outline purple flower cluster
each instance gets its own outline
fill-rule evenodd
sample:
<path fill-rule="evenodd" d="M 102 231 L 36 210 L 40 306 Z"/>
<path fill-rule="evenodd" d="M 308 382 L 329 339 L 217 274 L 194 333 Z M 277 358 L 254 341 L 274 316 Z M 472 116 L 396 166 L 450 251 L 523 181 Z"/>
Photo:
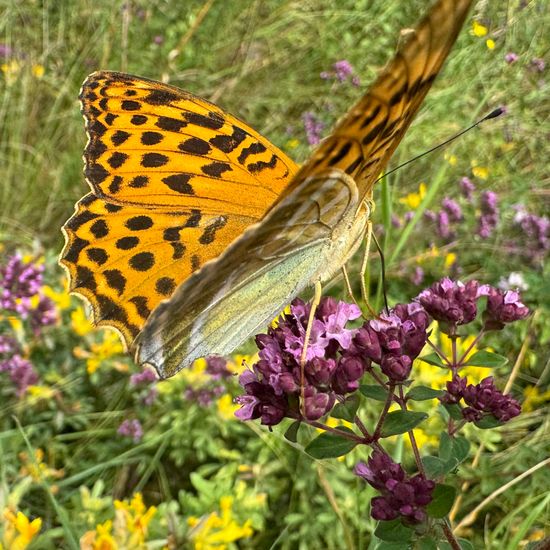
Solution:
<path fill-rule="evenodd" d="M 189 401 L 195 401 L 200 407 L 210 407 L 211 403 L 225 393 L 226 389 L 225 386 L 219 383 L 222 380 L 230 378 L 232 375 L 231 371 L 227 368 L 227 362 L 223 357 L 215 356 L 210 356 L 206 358 L 206 367 L 204 372 L 210 379 L 208 383 L 200 387 L 190 387 L 185 390 L 184 394 L 184 398 Z"/>
<path fill-rule="evenodd" d="M 143 427 L 138 419 L 127 419 L 122 422 L 117 430 L 117 433 L 123 436 L 127 437 L 132 438 L 134 443 L 138 443 L 142 439 L 143 435 Z"/>
<path fill-rule="evenodd" d="M 16 313 L 24 319 L 29 318 L 31 328 L 37 336 L 43 327 L 54 324 L 58 318 L 55 306 L 52 300 L 40 294 L 43 282 L 43 265 L 24 262 L 19 253 L 9 257 L 6 264 L 0 267 L 0 308 Z M 38 304 L 33 307 L 31 298 L 38 296 Z"/>
<path fill-rule="evenodd" d="M 476 188 L 473 182 L 467 177 L 463 177 L 460 181 L 459 185 L 461 193 L 465 199 L 469 202 L 471 202 L 473 198 L 473 194 Z"/>
<path fill-rule="evenodd" d="M 138 386 L 147 386 L 157 381 L 158 377 L 155 371 L 151 368 L 145 367 L 141 372 L 132 374 L 130 378 L 130 385 L 135 387 Z"/>
<path fill-rule="evenodd" d="M 462 210 L 459 204 L 453 199 L 449 197 L 445 197 L 442 201 L 440 210 L 435 212 L 428 210 L 424 211 L 424 217 L 429 221 L 434 223 L 439 237 L 446 241 L 450 241 L 454 238 L 456 233 L 451 224 L 459 222 L 463 220 Z"/>
<path fill-rule="evenodd" d="M 432 500 L 432 496 L 435 486 L 435 482 L 425 478 L 421 473 L 411 477 L 407 476 L 401 465 L 396 463 L 387 455 L 375 449 L 366 465 L 360 461 L 355 468 L 355 473 L 364 479 L 383 495 L 373 498 L 371 502 L 371 515 L 374 519 L 384 521 L 401 518 L 407 523 L 411 524 L 420 523 L 426 520 L 427 516 L 425 508 Z"/>
<path fill-rule="evenodd" d="M 485 291 L 487 287 L 484 286 L 480 287 L 478 281 L 470 281 L 465 285 L 459 281 L 453 281 L 447 277 L 443 279 L 420 293 L 417 298 L 419 302 L 425 309 L 429 315 L 439 322 L 453 326 L 461 325 L 469 323 L 475 319 L 477 314 L 477 302 L 479 298 Z"/>
<path fill-rule="evenodd" d="M 496 193 L 489 191 L 484 191 L 481 195 L 480 201 L 481 215 L 478 220 L 478 226 L 477 233 L 482 239 L 486 239 L 492 234 L 498 223 L 498 218 L 499 212 L 497 204 L 498 200 Z"/>
<path fill-rule="evenodd" d="M 39 378 L 31 362 L 24 358 L 19 354 L 15 354 L 8 358 L 0 361 L 0 372 L 7 372 L 9 375 L 12 382 L 15 386 L 17 390 L 17 395 L 20 397 L 24 395 L 28 388 L 28 387 L 37 383 Z"/>
<path fill-rule="evenodd" d="M 504 291 L 489 286 L 486 293 L 487 297 L 487 307 L 483 314 L 484 326 L 485 330 L 499 330 L 503 328 L 505 324 L 526 318 L 530 313 L 529 309 L 520 301 L 520 296 L 518 292 L 513 290 Z"/>
<path fill-rule="evenodd" d="M 325 125 L 313 112 L 307 111 L 302 115 L 302 119 L 308 143 L 311 146 L 315 146 L 320 142 Z"/>
<path fill-rule="evenodd" d="M 358 76 L 354 74 L 354 70 L 352 64 L 347 60 L 341 60 L 334 63 L 332 67 L 333 71 L 323 71 L 320 75 L 321 78 L 325 80 L 330 80 L 334 79 L 341 83 L 345 82 L 351 79 L 351 83 L 355 86 L 358 86 L 360 84 L 360 80 Z"/>
<path fill-rule="evenodd" d="M 504 58 L 506 62 L 506 63 L 511 64 L 515 63 L 519 58 L 519 57 L 516 53 L 512 52 L 509 52 L 505 54 Z"/>
<path fill-rule="evenodd" d="M 267 334 L 256 335 L 260 360 L 249 370 L 244 371 L 238 380 L 247 393 L 236 398 L 241 407 L 235 415 L 242 420 L 261 418 L 262 425 L 277 425 L 285 416 L 293 418 L 301 417 L 300 401 L 302 380 L 300 364 L 310 309 L 310 305 L 297 298 L 292 302 L 289 313 L 280 319 L 277 326 L 269 329 Z M 361 314 L 359 307 L 324 296 L 315 312 L 308 344 L 304 368 L 303 393 L 304 401 L 302 409 L 307 420 L 317 420 L 331 410 L 337 399 L 358 389 L 359 381 L 370 362 L 353 343 L 357 330 L 346 328 L 348 321 L 357 319 Z"/>
<path fill-rule="evenodd" d="M 516 214 L 514 217 L 514 221 L 524 234 L 525 238 L 521 241 L 521 253 L 533 261 L 538 260 L 545 256 L 550 249 L 550 219 L 545 216 L 538 216 L 534 214 L 528 213 L 523 205 L 515 205 Z"/>
<path fill-rule="evenodd" d="M 409 304 L 399 304 L 387 313 L 382 313 L 379 318 L 368 321 L 357 332 L 353 340 L 352 351 L 380 365 L 382 372 L 394 383 L 404 382 L 409 376 L 414 359 L 419 355 L 427 340 L 427 328 L 430 321 L 426 312 L 420 304 L 414 302 Z"/>
<path fill-rule="evenodd" d="M 467 379 L 455 374 L 452 380 L 446 383 L 446 393 L 440 399 L 443 403 L 450 404 L 459 404 L 462 398 L 467 406 L 461 409 L 464 419 L 470 422 L 475 422 L 480 420 L 486 416 L 491 415 L 501 422 L 505 422 L 520 414 L 521 408 L 519 402 L 509 395 L 505 395 L 495 387 L 493 377 L 488 377 L 484 379 L 477 385 L 467 384 Z"/>

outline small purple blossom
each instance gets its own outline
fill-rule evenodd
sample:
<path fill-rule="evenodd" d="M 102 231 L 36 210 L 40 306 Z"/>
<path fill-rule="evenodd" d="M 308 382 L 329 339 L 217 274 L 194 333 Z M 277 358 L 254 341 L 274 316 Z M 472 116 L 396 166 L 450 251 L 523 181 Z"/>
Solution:
<path fill-rule="evenodd" d="M 307 111 L 302 115 L 302 119 L 306 135 L 307 140 L 310 146 L 315 146 L 320 142 L 325 125 L 313 112 Z"/>
<path fill-rule="evenodd" d="M 416 286 L 420 286 L 423 282 L 425 277 L 424 271 L 420 266 L 416 266 L 413 274 L 411 278 L 411 282 Z"/>
<path fill-rule="evenodd" d="M 30 298 L 39 292 L 43 282 L 42 274 L 45 266 L 32 263 L 24 263 L 19 253 L 9 257 L 6 264 L 0 268 L 0 307 L 6 309 L 16 312 L 25 317 L 28 313 L 31 307 Z"/>
<path fill-rule="evenodd" d="M 164 42 L 164 37 L 161 35 L 156 35 L 153 39 L 154 44 L 159 45 L 163 44 Z"/>
<path fill-rule="evenodd" d="M 396 463 L 388 456 L 376 449 L 366 463 L 359 462 L 354 470 L 355 474 L 364 479 L 383 495 L 372 499 L 371 504 L 371 515 L 375 520 L 386 521 L 402 517 L 406 522 L 411 524 L 423 522 L 427 517 L 425 508 L 432 500 L 432 496 L 435 485 L 434 481 L 426 479 L 421 473 L 411 477 L 407 476 L 401 465 Z"/>
<path fill-rule="evenodd" d="M 136 386 L 145 386 L 157 381 L 158 377 L 155 371 L 151 368 L 145 367 L 141 372 L 132 374 L 130 377 L 130 385 L 135 387 Z"/>
<path fill-rule="evenodd" d="M 454 234 L 450 227 L 450 222 L 448 213 L 444 210 L 438 211 L 436 222 L 436 227 L 438 235 L 443 239 L 448 240 L 452 238 Z"/>
<path fill-rule="evenodd" d="M 206 367 L 205 372 L 214 380 L 218 380 L 230 378 L 233 374 L 227 368 L 227 361 L 225 358 L 218 356 L 210 356 L 206 358 Z"/>
<path fill-rule="evenodd" d="M 478 228 L 477 233 L 483 240 L 489 237 L 498 224 L 498 217 L 499 213 L 497 204 L 498 200 L 496 193 L 489 191 L 484 191 L 482 194 L 480 199 L 481 215 L 478 221 Z"/>
<path fill-rule="evenodd" d="M 30 325 L 35 335 L 39 335 L 43 327 L 52 325 L 56 323 L 58 316 L 55 304 L 51 299 L 45 296 L 40 296 L 36 307 L 30 310 L 29 321 L 30 319 Z"/>
<path fill-rule="evenodd" d="M 20 350 L 19 345 L 16 339 L 11 336 L 4 334 L 0 334 L 0 356 L 10 356 L 14 354 Z"/>
<path fill-rule="evenodd" d="M 341 60 L 334 63 L 333 67 L 336 77 L 340 82 L 344 82 L 350 76 L 355 72 L 351 64 L 348 60 Z"/>
<path fill-rule="evenodd" d="M 491 415 L 501 422 L 507 422 L 512 418 L 519 415 L 521 411 L 521 407 L 518 401 L 509 395 L 506 395 L 499 391 L 494 385 L 493 377 L 487 377 L 475 386 L 471 384 L 464 389 L 463 398 L 468 407 L 463 410 L 463 416 L 470 421 L 477 421 L 487 414 Z"/>
<path fill-rule="evenodd" d="M 490 287 L 487 294 L 487 306 L 483 316 L 485 330 L 499 330 L 503 328 L 505 324 L 526 318 L 530 312 L 528 308 L 520 301 L 520 296 L 518 292 L 513 290 L 502 291 L 496 288 Z"/>
<path fill-rule="evenodd" d="M 458 222 L 462 220 L 463 216 L 461 208 L 459 204 L 454 200 L 448 197 L 445 197 L 442 202 L 442 208 L 446 211 L 449 216 L 450 220 L 454 222 Z"/>
<path fill-rule="evenodd" d="M 132 439 L 134 443 L 139 443 L 143 436 L 143 429 L 141 424 L 138 419 L 127 419 L 122 422 L 117 430 L 117 433 L 123 436 L 128 437 Z"/>
<path fill-rule="evenodd" d="M 417 298 L 419 302 L 433 319 L 452 326 L 467 324 L 474 320 L 477 314 L 477 302 L 479 298 L 485 291 L 485 287 L 480 287 L 478 281 L 470 281 L 465 285 L 459 281 L 454 281 L 448 278 L 443 279 L 420 293 Z"/>
<path fill-rule="evenodd" d="M 530 63 L 532 68 L 537 72 L 543 72 L 545 69 L 545 65 L 546 67 L 545 61 L 541 58 L 533 58 Z"/>
<path fill-rule="evenodd" d="M 537 260 L 544 256 L 550 249 L 550 219 L 545 216 L 538 216 L 532 213 L 528 213 L 523 205 L 515 205 L 516 213 L 514 217 L 514 222 L 521 230 L 524 234 L 526 238 L 522 240 L 521 250 L 522 254 L 533 260 Z"/>
<path fill-rule="evenodd" d="M 7 372 L 9 375 L 11 380 L 16 387 L 17 394 L 20 398 L 25 394 L 29 386 L 36 384 L 38 382 L 39 378 L 31 362 L 17 354 L 16 354 L 0 362 L 0 372 Z"/>
<path fill-rule="evenodd" d="M 506 63 L 511 64 L 515 63 L 519 58 L 519 57 L 516 53 L 512 52 L 509 52 L 505 54 L 504 58 L 506 62 Z"/>
<path fill-rule="evenodd" d="M 473 193 L 475 190 L 475 186 L 473 182 L 467 177 L 463 177 L 460 181 L 460 189 L 462 194 L 467 201 L 471 202 L 473 197 Z"/>
<path fill-rule="evenodd" d="M 338 301 L 331 297 L 323 297 L 315 313 L 309 340 L 304 368 L 303 392 L 304 402 L 300 409 L 302 377 L 300 366 L 310 309 L 310 305 L 298 299 L 291 302 L 290 313 L 280 318 L 277 326 L 269 328 L 267 334 L 256 335 L 256 342 L 259 349 L 259 361 L 241 375 L 239 381 L 246 393 L 235 400 L 242 406 L 235 416 L 243 420 L 261 419 L 262 424 L 271 425 L 277 424 L 286 416 L 297 418 L 303 413 L 308 420 L 316 420 L 330 411 L 338 398 L 357 389 L 359 380 L 370 363 L 368 359 L 361 356 L 353 342 L 357 330 L 347 328 L 347 324 L 360 316 L 361 312 L 356 305 Z"/>
<path fill-rule="evenodd" d="M 413 360 L 417 357 L 427 340 L 426 330 L 429 324 L 429 317 L 420 304 L 414 302 L 409 304 L 398 304 L 390 312 L 381 314 L 379 318 L 371 320 L 361 327 L 354 338 L 352 348 L 362 355 L 379 364 L 383 373 L 393 382 L 402 382 L 408 378 L 412 365 Z"/>

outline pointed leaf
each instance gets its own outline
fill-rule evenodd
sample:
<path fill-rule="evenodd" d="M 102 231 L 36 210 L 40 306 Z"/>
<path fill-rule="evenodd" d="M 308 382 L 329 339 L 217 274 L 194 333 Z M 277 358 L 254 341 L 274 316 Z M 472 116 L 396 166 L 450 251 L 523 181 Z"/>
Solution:
<path fill-rule="evenodd" d="M 456 488 L 449 485 L 437 484 L 433 493 L 433 499 L 427 507 L 426 510 L 429 516 L 435 518 L 443 518 L 448 514 L 452 507 L 456 494 Z"/>
<path fill-rule="evenodd" d="M 345 420 L 349 422 L 353 422 L 358 408 L 360 403 L 360 398 L 358 394 L 353 394 L 345 399 L 343 403 L 340 403 L 334 407 L 330 414 L 331 417 Z"/>
<path fill-rule="evenodd" d="M 484 350 L 482 350 L 475 353 L 470 357 L 462 364 L 465 366 L 473 366 L 490 368 L 494 368 L 499 367 L 504 365 L 508 362 L 507 358 L 498 354 Z"/>
<path fill-rule="evenodd" d="M 437 353 L 434 352 L 424 356 L 418 357 L 418 359 L 426 363 L 437 366 L 443 368 L 448 368 L 448 365 L 445 364 Z"/>
<path fill-rule="evenodd" d="M 447 473 L 446 462 L 437 457 L 431 456 L 423 456 L 422 461 L 423 465 L 426 472 L 426 476 L 431 479 L 436 478 Z"/>
<path fill-rule="evenodd" d="M 387 437 L 407 432 L 412 429 L 428 417 L 428 413 L 409 411 L 395 411 L 387 414 L 382 427 L 381 434 L 382 437 Z"/>
<path fill-rule="evenodd" d="M 284 435 L 285 438 L 290 441 L 294 443 L 298 442 L 297 441 L 297 436 L 301 423 L 300 421 L 294 421 L 289 427 L 286 431 Z"/>
<path fill-rule="evenodd" d="M 436 398 L 442 396 L 444 392 L 427 386 L 420 385 L 412 388 L 406 395 L 407 399 L 419 401 L 428 400 Z"/>
<path fill-rule="evenodd" d="M 481 420 L 474 422 L 475 426 L 481 429 L 491 429 L 502 425 L 502 422 L 497 419 L 491 415 L 486 415 Z"/>
<path fill-rule="evenodd" d="M 401 523 L 399 519 L 394 520 L 378 522 L 374 535 L 381 540 L 389 542 L 398 542 L 402 543 L 410 540 L 413 533 L 412 529 L 405 526 Z"/>
<path fill-rule="evenodd" d="M 384 389 L 381 385 L 360 385 L 359 390 L 365 397 L 384 402 L 387 400 L 388 390 Z"/>
<path fill-rule="evenodd" d="M 357 444 L 357 442 L 337 435 L 329 432 L 325 432 L 320 435 L 309 443 L 304 450 L 314 458 L 320 459 L 329 458 L 335 458 L 346 454 L 352 450 Z M 354 431 L 342 426 L 337 429 L 351 433 Z"/>

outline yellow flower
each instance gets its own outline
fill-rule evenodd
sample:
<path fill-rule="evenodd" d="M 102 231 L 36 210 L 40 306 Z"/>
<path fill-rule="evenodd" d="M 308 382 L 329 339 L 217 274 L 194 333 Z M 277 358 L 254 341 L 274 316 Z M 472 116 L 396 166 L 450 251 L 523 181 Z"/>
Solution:
<path fill-rule="evenodd" d="M 416 209 L 420 204 L 424 198 L 426 194 L 426 184 L 422 182 L 419 185 L 418 192 L 408 194 L 406 197 L 399 199 L 399 202 L 406 205 L 411 209 Z"/>
<path fill-rule="evenodd" d="M 55 291 L 53 288 L 47 285 L 43 285 L 42 290 L 43 294 L 52 300 L 59 309 L 65 310 L 69 308 L 71 304 L 71 298 L 69 294 L 65 288 L 60 292 Z"/>
<path fill-rule="evenodd" d="M 29 395 L 33 400 L 37 401 L 43 399 L 52 399 L 55 395 L 56 391 L 47 386 L 36 385 L 32 385 L 28 387 L 28 391 Z"/>
<path fill-rule="evenodd" d="M 106 360 L 114 356 L 122 354 L 124 350 L 123 346 L 117 333 L 111 330 L 107 330 L 103 332 L 103 340 L 99 343 L 94 343 L 90 345 L 91 355 L 87 360 L 87 372 L 92 375 L 101 365 Z"/>
<path fill-rule="evenodd" d="M 36 518 L 31 522 L 20 510 L 16 514 L 6 507 L 3 516 L 5 524 L 3 539 L 3 544 L 7 550 L 25 550 L 41 529 L 42 523 L 42 518 Z"/>
<path fill-rule="evenodd" d="M 475 36 L 480 37 L 482 37 L 486 35 L 488 31 L 487 27 L 486 27 L 477 21 L 474 20 L 472 24 L 472 32 Z"/>
<path fill-rule="evenodd" d="M 71 326 L 73 330 L 76 334 L 80 336 L 84 336 L 92 331 L 94 327 L 92 323 L 88 319 L 85 312 L 83 307 L 77 307 L 71 314 Z"/>
<path fill-rule="evenodd" d="M 112 534 L 112 521 L 108 520 L 101 524 L 96 525 L 96 530 L 87 532 L 80 538 L 80 550 L 118 550 L 119 546 Z"/>
<path fill-rule="evenodd" d="M 22 463 L 20 470 L 20 476 L 28 476 L 37 482 L 43 481 L 47 479 L 58 479 L 64 476 L 64 472 L 63 469 L 59 469 L 51 468 L 48 464 L 43 461 L 44 457 L 44 451 L 40 448 L 34 449 L 34 457 L 30 458 L 27 452 L 23 452 L 19 453 L 19 458 Z"/>
<path fill-rule="evenodd" d="M 550 389 L 542 393 L 539 393 L 539 389 L 535 386 L 529 386 L 524 389 L 524 400 L 522 404 L 522 410 L 525 412 L 533 411 L 541 405 L 545 403 L 550 401 Z"/>
<path fill-rule="evenodd" d="M 136 548 L 140 545 L 143 545 L 146 539 L 149 524 L 156 512 L 157 508 L 153 505 L 147 509 L 143 502 L 142 494 L 138 492 L 133 495 L 131 502 L 115 500 L 116 518 L 115 520 L 118 531 L 125 531 L 130 535 L 128 543 L 128 548 Z"/>
<path fill-rule="evenodd" d="M 474 176 L 480 179 L 484 180 L 488 179 L 489 171 L 487 167 L 479 166 L 472 164 L 472 172 Z"/>
<path fill-rule="evenodd" d="M 486 41 L 486 45 L 489 50 L 493 50 L 495 47 L 495 43 L 493 39 L 487 39 Z"/>
<path fill-rule="evenodd" d="M 45 73 L 45 69 L 43 65 L 39 64 L 33 64 L 31 68 L 31 71 L 34 77 L 38 79 L 41 79 Z"/>
<path fill-rule="evenodd" d="M 210 379 L 209 375 L 206 372 L 207 363 L 205 357 L 200 359 L 196 360 L 190 368 L 184 370 L 182 375 L 189 384 L 193 386 L 198 386 L 207 383 Z"/>
<path fill-rule="evenodd" d="M 444 264 L 445 268 L 449 268 L 451 266 L 456 263 L 456 254 L 454 253 L 447 253 L 445 257 L 445 259 Z"/>
<path fill-rule="evenodd" d="M 221 418 L 225 420 L 234 420 L 235 418 L 234 414 L 237 409 L 238 411 L 239 405 L 234 403 L 232 397 L 228 394 L 224 394 L 217 402 L 217 407 L 218 413 Z"/>
<path fill-rule="evenodd" d="M 7 63 L 3 63 L 0 68 L 4 75 L 7 84 L 13 84 L 16 80 L 21 68 L 21 66 L 18 61 L 12 60 Z"/>
<path fill-rule="evenodd" d="M 194 545 L 194 550 L 225 550 L 228 544 L 236 541 L 240 539 L 250 537 L 253 533 L 250 520 L 247 520 L 243 525 L 239 525 L 233 518 L 232 508 L 233 504 L 233 497 L 229 496 L 225 496 L 220 499 L 220 506 L 221 516 L 216 511 L 203 518 L 192 517 L 188 518 L 188 524 L 191 528 L 190 537 Z"/>
<path fill-rule="evenodd" d="M 235 355 L 229 358 L 227 365 L 227 369 L 234 374 L 240 375 L 245 369 L 247 365 L 250 366 L 258 361 L 258 355 L 235 354 Z"/>
<path fill-rule="evenodd" d="M 299 140 L 294 138 L 295 139 L 291 139 L 286 142 L 286 148 L 289 149 L 294 149 L 299 146 L 300 142 Z"/>
<path fill-rule="evenodd" d="M 456 155 L 447 153 L 446 154 L 445 152 L 444 157 L 451 166 L 455 166 L 457 163 L 457 159 Z"/>

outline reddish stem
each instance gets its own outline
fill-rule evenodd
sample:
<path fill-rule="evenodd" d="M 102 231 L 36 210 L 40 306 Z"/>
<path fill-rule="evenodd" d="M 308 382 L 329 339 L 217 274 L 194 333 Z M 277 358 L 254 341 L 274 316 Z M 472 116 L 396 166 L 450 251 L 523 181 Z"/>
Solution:
<path fill-rule="evenodd" d="M 394 398 L 395 383 L 390 383 L 388 390 L 388 395 L 374 433 L 372 437 L 373 441 L 378 441 L 382 427 L 384 421 L 387 414 L 389 408 Z"/>

